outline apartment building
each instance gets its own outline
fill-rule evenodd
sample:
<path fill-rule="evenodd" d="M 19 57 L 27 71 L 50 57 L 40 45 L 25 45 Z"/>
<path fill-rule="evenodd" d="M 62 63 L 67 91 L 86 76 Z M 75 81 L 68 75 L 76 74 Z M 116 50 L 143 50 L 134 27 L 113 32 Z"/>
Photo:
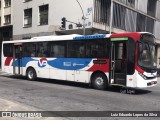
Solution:
<path fill-rule="evenodd" d="M 11 4 L 11 0 L 0 0 L 0 44 L 2 41 L 9 40 L 12 38 L 12 11 Z"/>
<path fill-rule="evenodd" d="M 86 28 L 92 28 L 92 23 L 91 25 L 92 20 L 93 2 L 92 0 L 79 0 L 80 6 L 76 0 L 13 0 L 13 28 L 13 39 L 23 39 L 36 36 L 50 35 L 61 34 L 76 34 L 74 33 L 83 34 L 82 27 L 77 26 L 76 23 L 78 24 L 79 23 L 83 24 L 82 16 L 83 16 L 81 8 L 82 7 L 84 13 L 87 18 L 85 22 L 87 23 Z M 66 28 L 64 29 L 61 28 L 61 24 L 63 16 L 64 17 L 65 17 L 67 21 L 71 21 L 70 22 L 66 22 Z M 90 12 L 86 10 L 91 9 Z M 88 33 L 86 34 L 90 34 L 92 33 Z"/>
<path fill-rule="evenodd" d="M 86 17 L 85 22 L 86 34 L 103 33 L 107 33 L 111 30 L 114 34 L 115 32 L 134 31 L 147 31 L 155 34 L 156 38 L 160 39 L 159 31 L 160 29 L 160 11 L 159 13 L 160 5 L 160 0 L 86 0 L 68 0 L 70 1 L 62 0 L 13 0 L 13 39 L 21 39 L 29 37 L 45 35 L 60 34 L 70 34 L 75 33 L 82 34 L 83 26 L 77 26 L 76 23 L 83 24 L 84 20 L 82 17 Z M 64 16 L 68 22 L 66 22 L 66 28 L 61 30 L 61 23 Z M 113 1 L 113 11 L 111 14 L 111 1 Z M 112 22 L 110 22 L 110 18 L 112 18 Z M 109 24 L 112 23 L 112 26 Z M 112 27 L 112 29 L 109 28 Z"/>

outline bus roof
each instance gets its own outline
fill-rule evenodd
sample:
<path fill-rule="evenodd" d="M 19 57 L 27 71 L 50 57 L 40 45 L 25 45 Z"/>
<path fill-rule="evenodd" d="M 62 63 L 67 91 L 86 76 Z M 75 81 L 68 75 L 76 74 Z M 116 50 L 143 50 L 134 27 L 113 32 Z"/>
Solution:
<path fill-rule="evenodd" d="M 143 34 L 149 34 L 153 36 L 155 36 L 151 33 L 147 32 L 126 32 L 124 33 L 107 34 L 101 34 L 87 35 L 85 36 L 77 34 L 67 35 L 62 35 L 58 36 L 54 35 L 50 36 L 46 36 L 34 37 L 30 39 L 17 40 L 9 41 L 3 41 L 3 43 L 21 43 L 28 42 L 43 41 L 59 41 L 64 40 L 62 41 L 67 40 L 82 40 L 89 39 L 104 38 L 111 38 L 126 37 L 130 37 L 132 38 L 136 41 L 140 39 L 140 35 Z"/>
<path fill-rule="evenodd" d="M 46 36 L 34 37 L 30 39 L 15 40 L 9 41 L 3 41 L 3 43 L 18 43 L 16 42 L 20 43 L 29 42 L 34 42 L 38 40 L 39 41 L 50 41 L 59 40 L 57 41 L 64 40 L 73 40 L 73 38 L 77 36 L 81 36 L 83 35 L 73 34 L 71 35 L 65 35 L 55 36 L 57 35 Z"/>

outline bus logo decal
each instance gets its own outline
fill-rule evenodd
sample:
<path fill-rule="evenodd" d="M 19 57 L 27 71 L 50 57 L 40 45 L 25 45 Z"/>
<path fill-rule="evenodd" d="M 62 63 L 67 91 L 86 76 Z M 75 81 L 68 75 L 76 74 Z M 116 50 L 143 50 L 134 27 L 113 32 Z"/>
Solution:
<path fill-rule="evenodd" d="M 63 62 L 63 65 L 66 66 L 72 66 L 71 63 L 72 62 Z"/>
<path fill-rule="evenodd" d="M 41 58 L 38 62 L 38 66 L 41 67 L 45 67 L 48 63 L 47 59 L 45 58 Z"/>
<path fill-rule="evenodd" d="M 81 64 L 73 63 L 73 66 L 84 66 L 84 64 Z"/>

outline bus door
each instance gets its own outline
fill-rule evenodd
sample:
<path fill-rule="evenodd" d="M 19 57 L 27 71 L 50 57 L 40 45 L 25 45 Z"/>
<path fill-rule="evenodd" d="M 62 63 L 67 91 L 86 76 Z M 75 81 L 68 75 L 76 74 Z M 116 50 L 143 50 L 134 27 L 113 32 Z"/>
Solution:
<path fill-rule="evenodd" d="M 17 75 L 22 75 L 22 43 L 16 43 L 14 44 L 13 55 L 13 64 L 14 62 L 13 66 L 14 70 L 13 68 L 13 73 Z"/>
<path fill-rule="evenodd" d="M 125 40 L 129 40 L 128 39 L 124 39 L 125 41 L 118 40 L 121 38 L 112 38 L 111 41 L 111 54 L 110 59 L 111 57 L 110 70 L 110 84 L 115 84 L 124 86 L 126 85 L 127 65 L 127 48 L 126 50 L 127 41 Z"/>

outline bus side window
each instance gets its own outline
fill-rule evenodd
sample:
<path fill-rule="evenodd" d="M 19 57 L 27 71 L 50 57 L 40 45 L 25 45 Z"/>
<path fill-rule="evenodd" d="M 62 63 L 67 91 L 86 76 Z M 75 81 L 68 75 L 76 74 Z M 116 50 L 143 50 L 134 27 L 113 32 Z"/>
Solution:
<path fill-rule="evenodd" d="M 81 45 L 79 48 L 79 57 L 85 57 L 85 49 L 84 45 Z"/>
<path fill-rule="evenodd" d="M 9 43 L 10 44 L 3 44 L 3 53 L 5 57 L 13 57 L 13 44 Z"/>
<path fill-rule="evenodd" d="M 39 49 L 37 52 L 37 56 L 39 57 L 43 57 L 43 55 L 41 51 Z"/>
<path fill-rule="evenodd" d="M 64 43 L 60 42 L 55 42 L 51 43 L 51 53 L 50 57 L 56 57 L 54 58 L 58 57 L 56 58 L 61 58 L 65 57 L 65 51 L 66 47 L 65 49 L 66 45 Z"/>
<path fill-rule="evenodd" d="M 37 44 L 37 57 L 49 57 L 50 56 L 48 51 L 49 47 L 50 49 L 49 42 L 40 42 L 38 43 Z"/>
<path fill-rule="evenodd" d="M 36 55 L 36 43 L 25 43 L 24 46 L 24 57 L 35 57 Z"/>
<path fill-rule="evenodd" d="M 68 51 L 67 55 L 68 57 L 73 58 L 84 58 L 85 56 L 85 46 L 84 42 L 80 41 L 72 41 L 68 43 L 68 49 L 67 53 Z"/>
<path fill-rule="evenodd" d="M 86 49 L 86 57 L 91 58 L 104 58 L 108 57 L 108 53 L 107 52 L 109 43 L 108 45 L 106 39 L 99 39 L 101 40 L 98 39 L 96 40 L 92 40 L 87 42 Z"/>

